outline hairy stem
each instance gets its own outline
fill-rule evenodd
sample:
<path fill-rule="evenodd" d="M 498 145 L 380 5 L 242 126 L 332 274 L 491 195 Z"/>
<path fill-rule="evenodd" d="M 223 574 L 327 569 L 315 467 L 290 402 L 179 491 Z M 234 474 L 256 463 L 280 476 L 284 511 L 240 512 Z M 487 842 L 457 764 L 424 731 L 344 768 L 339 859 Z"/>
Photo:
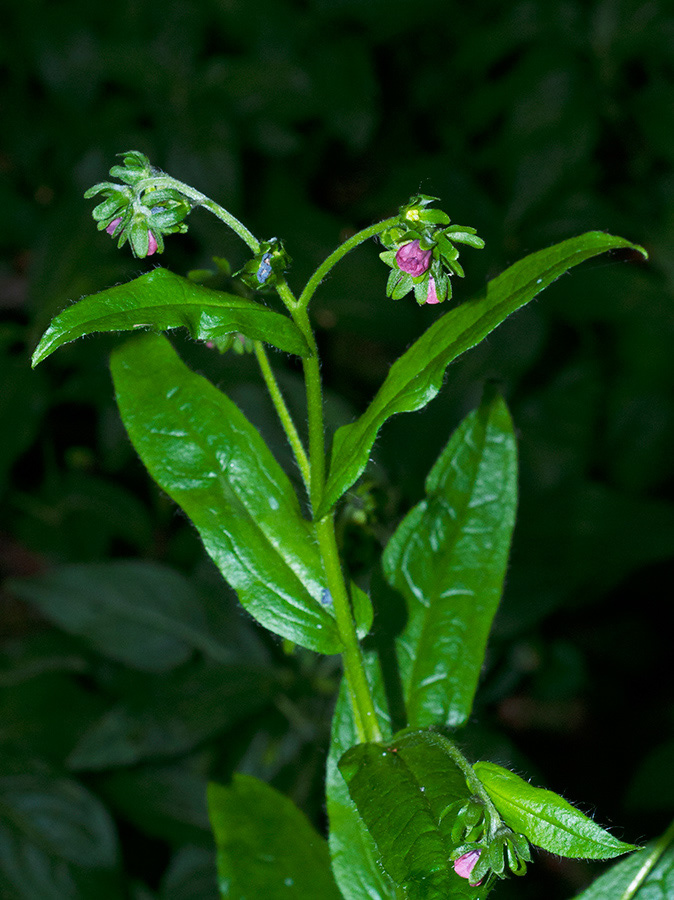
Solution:
<path fill-rule="evenodd" d="M 256 357 L 264 380 L 275 408 L 297 461 L 307 492 L 310 492 L 311 472 L 308 458 L 294 422 L 286 404 L 276 378 L 272 369 L 262 341 L 255 341 L 254 346 Z"/>
<path fill-rule="evenodd" d="M 155 177 L 144 179 L 135 186 L 138 191 L 163 188 L 174 188 L 196 204 L 208 210 L 232 229 L 248 246 L 254 254 L 258 252 L 260 248 L 259 242 L 249 230 L 234 216 L 210 198 L 188 185 L 168 175 L 160 175 Z"/>
<path fill-rule="evenodd" d="M 306 308 L 316 290 L 321 282 L 333 267 L 349 252 L 357 246 L 396 224 L 400 220 L 398 215 L 375 224 L 358 232 L 335 249 L 316 270 L 307 283 L 299 298 L 298 303 L 300 307 Z"/>
<path fill-rule="evenodd" d="M 352 703 L 359 741 L 380 741 L 382 737 L 364 666 L 364 662 L 358 639 L 349 597 L 341 568 L 335 536 L 333 517 L 329 515 L 316 522 L 316 532 L 325 568 L 328 585 L 333 603 L 338 630 L 344 646 L 343 657 L 345 674 Z"/>

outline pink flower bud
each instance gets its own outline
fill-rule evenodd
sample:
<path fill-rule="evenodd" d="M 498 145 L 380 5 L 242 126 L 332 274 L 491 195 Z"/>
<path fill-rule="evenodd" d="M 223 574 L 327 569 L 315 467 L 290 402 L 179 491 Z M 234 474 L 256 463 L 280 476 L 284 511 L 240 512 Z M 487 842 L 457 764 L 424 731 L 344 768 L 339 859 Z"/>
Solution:
<path fill-rule="evenodd" d="M 436 304 L 440 302 L 438 298 L 437 293 L 435 282 L 433 278 L 429 276 L 428 284 L 428 288 L 426 300 L 426 303 L 431 304 Z"/>
<path fill-rule="evenodd" d="M 157 242 L 155 237 L 152 232 L 153 231 L 148 230 L 148 251 L 147 255 L 153 255 L 157 250 Z"/>
<path fill-rule="evenodd" d="M 113 219 L 105 230 L 109 235 L 113 235 L 117 227 L 122 221 L 121 217 Z"/>
<path fill-rule="evenodd" d="M 396 262 L 400 270 L 414 277 L 420 276 L 428 270 L 432 253 L 432 250 L 422 250 L 418 239 L 400 247 L 396 254 Z"/>
<path fill-rule="evenodd" d="M 454 867 L 455 871 L 459 876 L 468 880 L 471 884 L 470 879 L 472 872 L 480 857 L 481 853 L 480 849 L 475 849 L 464 854 L 454 861 Z M 474 884 L 481 884 L 481 881 Z"/>

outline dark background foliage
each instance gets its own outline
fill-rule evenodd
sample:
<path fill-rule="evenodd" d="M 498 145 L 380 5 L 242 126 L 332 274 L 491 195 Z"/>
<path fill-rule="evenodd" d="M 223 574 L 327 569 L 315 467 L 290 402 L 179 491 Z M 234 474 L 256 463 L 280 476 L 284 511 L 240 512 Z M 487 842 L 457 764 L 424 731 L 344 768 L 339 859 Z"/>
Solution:
<path fill-rule="evenodd" d="M 445 0 L 280 0 L 94 4 L 24 0 L 3 9 L 0 164 L 0 565 L 7 580 L 0 598 L 0 771 L 35 771 L 35 798 L 65 775 L 87 788 L 100 820 L 89 837 L 102 850 L 94 886 L 63 833 L 41 855 L 46 881 L 4 886 L 10 897 L 211 898 L 211 850 L 203 804 L 203 784 L 237 769 L 267 779 L 293 797 L 322 828 L 322 774 L 336 672 L 333 661 L 293 655 L 253 627 L 212 573 L 192 529 L 148 481 L 119 424 L 107 369 L 107 351 L 118 338 L 96 337 L 71 345 L 32 373 L 27 359 L 43 327 L 69 301 L 148 270 L 95 230 L 83 191 L 103 178 L 120 150 L 141 149 L 157 165 L 227 205 L 261 237 L 281 236 L 295 261 L 289 280 L 296 286 L 345 235 L 387 215 L 419 189 L 438 196 L 454 221 L 476 227 L 488 243 L 484 252 L 465 251 L 467 278 L 454 286 L 457 303 L 522 255 L 588 229 L 607 230 L 646 245 L 649 263 L 603 257 L 563 278 L 449 370 L 444 391 L 423 413 L 395 418 L 382 433 L 366 486 L 341 513 L 342 535 L 354 573 L 364 575 L 398 517 L 419 497 L 428 468 L 462 416 L 477 403 L 486 379 L 496 379 L 508 400 L 520 436 L 521 502 L 512 560 L 474 717 L 472 741 L 591 810 L 628 840 L 645 840 L 661 831 L 673 808 L 674 725 L 667 609 L 674 551 L 674 352 L 672 237 L 674 228 L 674 14 L 666 0 L 527 0 L 468 4 Z M 41 604 L 22 577 L 58 571 L 63 564 L 103 563 L 130 558 L 160 563 L 188 577 L 216 650 L 190 645 L 169 662 L 110 651 L 114 624 L 79 625 L 70 588 Z M 372 245 L 351 256 L 318 291 L 315 309 L 333 423 L 346 421 L 365 406 L 394 359 L 438 312 L 384 297 L 386 273 Z M 225 388 L 264 432 L 282 462 L 289 458 L 249 357 L 217 358 L 178 337 L 184 358 Z M 243 248 L 206 213 L 196 213 L 188 237 L 170 239 L 161 263 L 179 273 L 208 265 L 213 254 L 243 262 Z M 592 867 L 542 857 L 527 882 L 499 887 L 497 897 L 569 897 L 592 877 Z M 0 814 L 1 872 L 26 865 L 25 832 L 12 832 Z M 275 356 L 286 392 L 301 410 L 300 382 L 292 361 Z M 252 699 L 248 706 L 212 687 L 227 681 Z M 69 882 L 55 886 L 62 854 L 70 852 Z M 195 697 L 191 715 L 174 699 Z M 371 504 L 365 525 L 355 509 Z"/>

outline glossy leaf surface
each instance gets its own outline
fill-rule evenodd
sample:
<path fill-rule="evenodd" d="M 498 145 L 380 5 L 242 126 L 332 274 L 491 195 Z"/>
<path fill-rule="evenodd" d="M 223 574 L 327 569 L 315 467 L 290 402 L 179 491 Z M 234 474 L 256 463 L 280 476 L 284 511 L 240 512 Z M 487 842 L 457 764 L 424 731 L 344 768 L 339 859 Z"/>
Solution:
<path fill-rule="evenodd" d="M 621 238 L 599 232 L 589 232 L 527 256 L 489 282 L 484 293 L 444 314 L 393 364 L 382 386 L 365 412 L 353 423 L 342 427 L 335 434 L 329 476 L 319 514 L 325 514 L 364 471 L 377 434 L 384 422 L 394 414 L 419 410 L 436 396 L 442 384 L 445 370 L 451 361 L 480 342 L 509 315 L 523 306 L 566 271 L 597 254 L 614 249 L 633 249 L 646 255 L 643 249 Z"/>
<path fill-rule="evenodd" d="M 273 900 L 303 900 L 310 897 L 319 897 L 323 900 L 341 900 L 331 871 L 327 843 L 313 828 L 302 812 L 286 797 L 265 783 L 251 776 L 236 774 L 230 786 L 209 785 L 208 796 L 209 811 L 217 848 L 218 879 L 221 897 L 236 900 L 246 897 Z"/>
<path fill-rule="evenodd" d="M 635 849 L 634 845 L 622 842 L 596 824 L 560 796 L 551 791 L 535 787 L 514 773 L 491 762 L 479 762 L 474 765 L 474 769 L 507 825 L 515 831 L 525 835 L 532 844 L 564 857 L 588 859 L 609 859 Z"/>
<path fill-rule="evenodd" d="M 573 900 L 670 900 L 674 895 L 674 847 L 669 847 L 659 858 L 653 859 L 658 853 L 656 843 L 651 843 L 643 849 L 614 864 L 598 878 L 584 891 L 576 896 Z"/>
<path fill-rule="evenodd" d="M 291 319 L 254 301 L 201 286 L 162 268 L 158 268 L 132 281 L 86 297 L 67 308 L 54 318 L 33 354 L 32 365 L 36 366 L 59 347 L 86 334 L 147 328 L 160 331 L 184 326 L 193 338 L 204 341 L 217 339 L 236 332 L 244 334 L 248 338 L 261 340 L 281 350 L 301 356 L 309 356 L 309 349 L 303 336 Z"/>
<path fill-rule="evenodd" d="M 516 443 L 510 416 L 502 398 L 489 391 L 479 409 L 471 413 L 460 425 L 441 454 L 426 480 L 426 498 L 409 512 L 388 543 L 383 558 L 385 577 L 405 598 L 409 620 L 396 643 L 409 725 L 416 728 L 440 723 L 455 727 L 464 724 L 470 713 L 492 621 L 501 596 L 517 502 L 517 472 Z"/>
<path fill-rule="evenodd" d="M 348 751 L 339 762 L 339 769 L 347 782 L 351 796 L 375 841 L 380 855 L 380 862 L 396 883 L 404 888 L 410 900 L 451 897 L 480 898 L 487 895 L 487 886 L 473 887 L 455 873 L 450 856 L 455 847 L 451 839 L 452 817 L 444 814 L 453 804 L 467 800 L 470 792 L 461 773 L 431 732 L 417 732 L 399 736 L 390 744 L 359 744 Z"/>
<path fill-rule="evenodd" d="M 206 617 L 198 594 L 187 579 L 168 567 L 146 561 L 112 561 L 103 563 L 62 566 L 44 575 L 12 581 L 12 590 L 19 596 L 35 605 L 46 618 L 70 633 L 80 637 L 99 653 L 142 671 L 165 672 L 186 661 L 195 649 L 201 649 L 218 659 L 225 659 L 228 651 L 208 633 Z"/>
<path fill-rule="evenodd" d="M 111 366 L 118 405 L 127 433 L 152 477 L 181 507 L 196 526 L 207 551 L 251 615 L 271 631 L 312 650 L 329 654 L 339 653 L 341 646 L 332 612 L 321 602 L 326 584 L 312 525 L 303 518 L 291 483 L 270 452 L 259 433 L 232 402 L 205 379 L 186 367 L 164 337 L 147 334 L 113 351 Z"/>

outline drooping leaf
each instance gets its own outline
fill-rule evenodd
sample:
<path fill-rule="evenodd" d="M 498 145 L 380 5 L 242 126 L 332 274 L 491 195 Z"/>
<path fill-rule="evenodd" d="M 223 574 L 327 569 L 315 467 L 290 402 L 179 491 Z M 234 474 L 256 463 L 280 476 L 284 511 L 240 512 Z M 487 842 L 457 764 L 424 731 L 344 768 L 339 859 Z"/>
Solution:
<path fill-rule="evenodd" d="M 534 787 L 514 773 L 491 762 L 479 762 L 474 765 L 474 769 L 507 825 L 517 832 L 525 835 L 532 844 L 564 857 L 588 859 L 608 859 L 636 849 L 635 845 L 622 842 L 603 829 L 560 796 L 551 791 Z"/>
<path fill-rule="evenodd" d="M 573 900 L 669 900 L 674 894 L 674 845 L 664 849 L 666 842 L 666 835 L 660 840 L 649 844 L 641 850 L 614 864 L 598 878 L 584 891 L 576 896 Z"/>
<path fill-rule="evenodd" d="M 389 745 L 379 743 L 361 744 L 350 749 L 339 762 L 339 769 L 347 782 L 350 794 L 376 843 L 381 863 L 396 884 L 404 888 L 410 900 L 452 897 L 483 898 L 488 892 L 488 886 L 472 887 L 454 871 L 450 856 L 456 845 L 451 840 L 452 815 L 444 816 L 449 808 L 468 799 L 470 793 L 461 773 L 431 732 L 414 732 L 396 736 Z"/>
<path fill-rule="evenodd" d="M 186 661 L 194 649 L 202 649 L 216 659 L 225 660 L 228 652 L 209 633 L 198 593 L 182 575 L 165 566 L 147 561 L 109 561 L 111 562 L 62 566 L 44 575 L 11 581 L 11 589 L 20 597 L 34 604 L 42 614 L 63 629 L 82 638 L 97 652 L 142 671 L 165 672 Z"/>
<path fill-rule="evenodd" d="M 208 552 L 249 613 L 269 630 L 307 648 L 327 654 L 340 653 L 341 643 L 331 609 L 321 602 L 327 584 L 311 524 L 303 518 L 293 487 L 255 428 L 224 394 L 183 364 L 167 340 L 158 335 L 146 335 L 114 350 L 111 366 L 119 410 L 133 444 L 154 480 L 182 507 L 197 528 Z"/>
<path fill-rule="evenodd" d="M 185 326 L 193 338 L 204 341 L 213 340 L 238 332 L 249 338 L 261 340 L 284 351 L 306 357 L 310 352 L 303 335 L 291 319 L 259 303 L 234 295 L 204 287 L 162 268 L 157 268 L 130 282 L 84 298 L 67 308 L 55 317 L 36 348 L 32 360 L 33 368 L 62 345 L 90 333 L 150 328 L 161 331 Z"/>
<path fill-rule="evenodd" d="M 119 897 L 117 838 L 112 820 L 99 800 L 79 783 L 55 773 L 42 764 L 3 753 L 2 771 L 0 775 L 0 896 L 5 900 L 33 900 L 38 897 L 48 900 L 81 900 L 93 896 L 106 900 Z"/>
<path fill-rule="evenodd" d="M 589 232 L 532 254 L 517 262 L 488 284 L 483 294 L 451 310 L 436 321 L 392 366 L 385 381 L 368 408 L 354 423 L 342 427 L 335 433 L 329 477 L 318 515 L 325 515 L 365 469 L 377 434 L 384 422 L 394 414 L 419 410 L 434 398 L 441 387 L 445 370 L 452 360 L 481 341 L 508 316 L 528 302 L 566 271 L 597 254 L 614 249 L 632 249 L 647 256 L 642 248 L 621 238 L 599 232 Z"/>
<path fill-rule="evenodd" d="M 457 727 L 465 722 L 470 713 L 490 629 L 501 595 L 515 515 L 517 495 L 516 442 L 508 410 L 500 397 L 489 390 L 480 408 L 469 415 L 454 433 L 426 480 L 426 498 L 409 512 L 388 543 L 382 560 L 387 581 L 405 597 L 409 619 L 396 643 L 409 725 L 417 728 L 439 723 Z"/>
<path fill-rule="evenodd" d="M 90 726 L 81 737 L 68 759 L 69 766 L 76 770 L 97 771 L 135 764 L 145 760 L 160 759 L 186 752 L 253 713 L 273 698 L 277 685 L 272 672 L 254 667 L 202 664 L 183 671 L 184 667 L 167 675 L 150 678 L 144 686 L 136 682 L 133 694 L 127 699 L 116 704 Z"/>
<path fill-rule="evenodd" d="M 270 900 L 305 900 L 310 897 L 319 897 L 323 900 L 339 900 L 340 896 L 331 871 L 327 843 L 313 828 L 302 812 L 288 798 L 253 776 L 235 775 L 230 786 L 211 784 L 208 791 L 209 810 L 217 847 L 218 877 L 221 897 L 236 900 L 246 897 Z"/>
<path fill-rule="evenodd" d="M 334 876 L 345 900 L 360 900 L 365 897 L 375 900 L 403 899 L 404 895 L 378 863 L 379 854 L 373 839 L 350 796 L 346 783 L 338 768 L 338 762 L 345 752 L 358 742 L 353 710 L 344 678 L 342 680 L 332 721 L 331 741 L 326 770 L 326 788 L 329 823 L 329 842 Z M 390 736 L 390 727 L 385 711 L 386 703 L 384 686 L 376 653 L 371 651 L 364 655 L 365 668 L 377 711 L 380 729 L 385 736 Z"/>

